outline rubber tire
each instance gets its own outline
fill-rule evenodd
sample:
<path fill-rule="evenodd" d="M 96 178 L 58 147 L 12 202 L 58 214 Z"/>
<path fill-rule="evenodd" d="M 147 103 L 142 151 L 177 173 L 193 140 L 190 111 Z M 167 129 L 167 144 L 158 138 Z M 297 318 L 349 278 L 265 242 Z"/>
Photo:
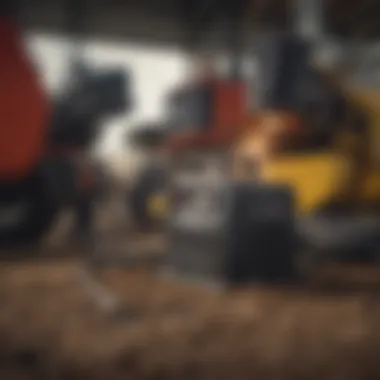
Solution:
<path fill-rule="evenodd" d="M 151 218 L 148 211 L 148 202 L 150 197 L 165 187 L 167 175 L 166 170 L 161 167 L 152 166 L 147 167 L 146 169 L 141 172 L 134 186 L 131 190 L 128 201 L 129 205 L 133 224 L 143 231 L 150 230 L 157 226 L 157 221 Z"/>

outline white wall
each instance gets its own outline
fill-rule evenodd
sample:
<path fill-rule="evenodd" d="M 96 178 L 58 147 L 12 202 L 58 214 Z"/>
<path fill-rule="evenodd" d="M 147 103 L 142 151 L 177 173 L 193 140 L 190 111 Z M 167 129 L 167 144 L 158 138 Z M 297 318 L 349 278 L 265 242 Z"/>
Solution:
<path fill-rule="evenodd" d="M 134 147 L 126 144 L 125 137 L 126 132 L 139 122 L 160 120 L 164 115 L 165 109 L 164 104 L 166 92 L 183 80 L 188 70 L 188 59 L 184 53 L 173 49 L 146 48 L 130 44 L 111 43 L 96 41 L 88 41 L 85 45 L 84 55 L 94 66 L 113 65 L 121 65 L 132 70 L 133 78 L 133 89 L 136 100 L 136 109 L 130 114 L 121 116 L 107 123 L 104 127 L 104 133 L 97 146 L 97 155 L 101 156 L 119 176 L 130 178 L 143 162 L 143 158 Z M 53 93 L 59 91 L 65 81 L 69 54 L 69 45 L 67 40 L 62 37 L 43 35 L 33 35 L 28 37 L 27 42 L 31 53 L 41 74 L 42 79 L 49 90 Z M 247 57 L 245 61 L 247 80 L 254 81 L 255 68 L 251 59 Z M 221 56 L 215 57 L 221 72 L 225 71 L 226 65 L 225 59 Z"/>
<path fill-rule="evenodd" d="M 164 97 L 167 91 L 181 81 L 185 75 L 186 65 L 186 56 L 179 51 L 147 48 L 143 48 L 135 45 L 89 41 L 85 46 L 85 56 L 94 66 L 115 65 L 121 65 L 132 70 L 134 91 L 136 103 L 136 109 L 130 114 L 121 116 L 108 123 L 104 128 L 104 133 L 97 147 L 97 152 L 118 171 L 129 177 L 129 171 L 136 169 L 136 162 L 142 159 L 132 147 L 126 145 L 123 136 L 127 130 L 140 121 L 155 121 L 161 119 L 164 114 Z M 69 44 L 64 38 L 42 35 L 28 36 L 27 42 L 32 56 L 49 91 L 54 92 L 58 91 L 64 83 L 67 72 L 68 54 Z"/>

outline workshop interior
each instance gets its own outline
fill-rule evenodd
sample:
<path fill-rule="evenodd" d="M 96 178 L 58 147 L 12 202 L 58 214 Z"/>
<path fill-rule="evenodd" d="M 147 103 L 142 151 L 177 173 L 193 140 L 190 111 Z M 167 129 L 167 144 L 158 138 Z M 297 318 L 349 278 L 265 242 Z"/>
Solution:
<path fill-rule="evenodd" d="M 375 359 L 379 346 L 380 223 L 380 33 L 377 21 L 378 2 L 367 0 L 352 4 L 341 0 L 171 0 L 134 2 L 91 0 L 18 1 L 0 0 L 0 86 L 1 90 L 0 187 L 0 269 L 2 273 L 0 332 L 4 331 L 4 364 L 0 370 L 29 378 L 51 378 L 61 370 L 44 366 L 51 359 L 87 373 L 80 378 L 174 379 L 246 379 L 312 379 L 315 374 L 327 379 L 364 379 L 380 377 L 380 367 Z M 140 104 L 153 97 L 156 76 L 131 59 L 100 66 L 87 57 L 89 40 L 115 45 L 137 55 L 137 46 L 151 51 L 172 50 L 186 63 L 180 82 L 160 92 L 160 117 L 147 118 Z M 42 35 L 66 38 L 65 77 L 55 94 L 47 88 L 26 44 L 27 36 Z M 94 156 L 94 148 L 114 120 L 122 120 L 126 134 L 118 139 L 133 152 L 120 161 L 125 181 L 118 179 L 106 161 Z M 49 345 L 42 326 L 59 319 L 60 340 L 54 347 L 88 353 L 80 364 L 54 349 L 41 360 L 36 352 Z M 131 357 L 114 369 L 111 363 L 123 341 Z M 351 321 L 346 334 L 356 334 L 348 350 L 343 332 L 338 338 L 336 333 L 347 318 Z M 69 289 L 77 297 L 75 302 L 89 305 L 85 311 L 70 310 Z M 28 310 L 34 323 L 16 323 L 16 310 Z M 80 346 L 62 337 L 79 336 L 81 331 L 89 331 Z M 226 316 L 221 331 L 212 333 L 208 322 L 219 323 Z M 315 347 L 336 338 L 324 355 Z M 194 328 L 200 341 L 184 340 Z M 350 364 L 337 366 L 339 354 Z M 116 353 L 108 353 L 102 335 Z M 13 350 L 20 356 L 11 367 Z M 48 318 L 52 304 L 59 312 Z M 285 319 L 292 327 L 281 331 Z M 242 334 L 246 322 L 253 330 Z M 15 349 L 20 340 L 28 348 Z M 304 364 L 294 357 L 305 355 Z M 214 316 L 211 305 L 221 312 Z M 131 123 L 138 110 L 140 118 Z M 351 355 L 357 349 L 363 354 Z"/>

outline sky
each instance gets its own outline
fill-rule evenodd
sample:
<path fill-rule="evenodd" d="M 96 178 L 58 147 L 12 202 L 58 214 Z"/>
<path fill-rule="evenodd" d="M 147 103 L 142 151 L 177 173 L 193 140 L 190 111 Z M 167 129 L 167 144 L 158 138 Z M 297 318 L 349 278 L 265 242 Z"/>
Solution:
<path fill-rule="evenodd" d="M 125 67 L 125 70 L 130 70 L 132 74 L 132 82 L 135 99 L 135 109 L 129 114 L 122 115 L 107 123 L 104 129 L 104 133 L 97 146 L 97 151 L 101 154 L 118 154 L 129 147 L 125 145 L 123 136 L 126 130 L 130 130 L 140 122 L 151 121 L 160 121 L 164 116 L 164 108 L 165 94 L 172 88 L 179 84 L 186 74 L 186 56 L 179 51 L 166 49 L 145 48 L 137 45 L 94 41 L 88 41 L 84 47 L 84 56 L 89 59 L 94 66 L 103 67 L 108 65 Z M 60 90 L 65 81 L 68 59 L 68 43 L 63 37 L 44 35 L 30 35 L 27 40 L 28 48 L 46 86 L 53 93 Z"/>

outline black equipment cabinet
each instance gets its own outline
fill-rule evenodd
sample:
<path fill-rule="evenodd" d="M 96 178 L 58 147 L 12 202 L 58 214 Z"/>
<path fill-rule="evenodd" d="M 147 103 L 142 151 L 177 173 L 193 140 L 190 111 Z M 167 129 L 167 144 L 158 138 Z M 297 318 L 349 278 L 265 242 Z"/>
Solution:
<path fill-rule="evenodd" d="M 230 183 L 221 188 L 219 195 L 213 196 L 214 201 L 219 197 L 219 216 L 213 220 L 210 216 L 208 226 L 206 214 L 199 216 L 199 220 L 188 224 L 178 222 L 178 216 L 186 206 L 194 210 L 195 206 L 185 200 L 179 205 L 174 205 L 171 220 L 169 224 L 170 246 L 167 266 L 175 275 L 196 281 L 209 282 L 225 285 L 235 285 L 250 282 L 286 282 L 295 279 L 294 260 L 296 238 L 295 234 L 294 211 L 292 193 L 288 188 L 263 186 L 249 183 Z M 179 190 L 173 189 L 174 193 Z"/>

